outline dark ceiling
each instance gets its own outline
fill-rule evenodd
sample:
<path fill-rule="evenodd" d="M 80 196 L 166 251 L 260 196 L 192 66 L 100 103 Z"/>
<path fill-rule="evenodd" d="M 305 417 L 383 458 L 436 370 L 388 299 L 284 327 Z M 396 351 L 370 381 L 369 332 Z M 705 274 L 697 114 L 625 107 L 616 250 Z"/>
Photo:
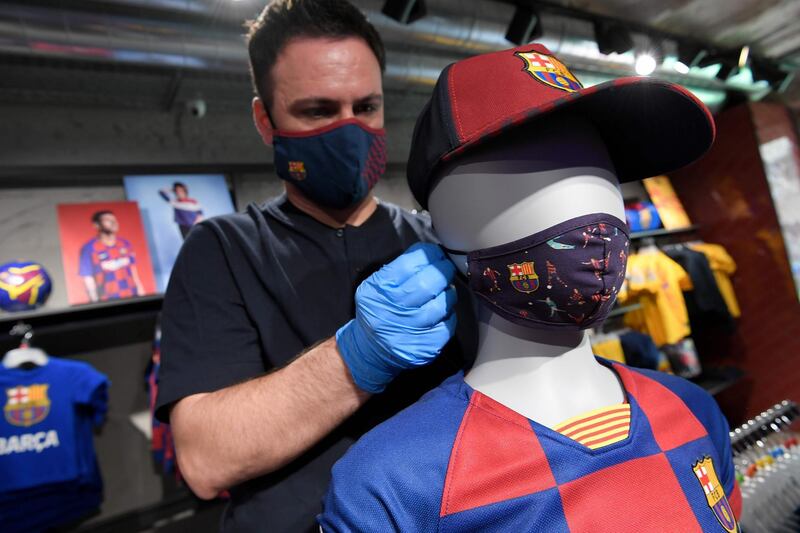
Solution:
<path fill-rule="evenodd" d="M 652 27 L 672 34 L 686 36 L 730 49 L 735 49 L 747 45 L 757 54 L 777 61 L 789 69 L 800 69 L 800 1 L 796 0 L 623 0 L 554 0 L 548 3 L 621 19 Z M 796 76 L 783 95 L 786 100 L 796 111 L 800 111 L 800 77 Z"/>
<path fill-rule="evenodd" d="M 0 0 L 0 101 L 8 102 L 155 108 L 169 109 L 200 95 L 225 107 L 246 107 L 250 94 L 242 22 L 258 13 L 264 2 L 259 0 Z M 559 45 L 592 40 L 591 23 L 570 20 L 570 15 L 590 14 L 624 20 L 639 28 L 648 28 L 734 51 L 748 44 L 756 56 L 769 59 L 787 70 L 800 70 L 800 0 L 550 0 L 542 3 L 525 0 L 427 0 L 429 15 L 410 26 L 401 25 L 379 14 L 385 0 L 354 0 L 368 15 L 385 39 L 391 67 L 387 70 L 387 92 L 402 106 L 395 106 L 397 119 L 414 119 L 437 74 L 447 63 L 474 53 L 508 47 L 503 35 L 516 5 L 541 6 L 546 25 L 544 38 Z M 584 60 L 583 68 L 613 76 L 629 74 L 600 56 Z M 795 76 L 778 97 L 800 112 L 800 76 Z M 701 81 L 709 88 L 723 88 L 719 80 Z M 580 63 L 580 56 L 568 59 Z"/>

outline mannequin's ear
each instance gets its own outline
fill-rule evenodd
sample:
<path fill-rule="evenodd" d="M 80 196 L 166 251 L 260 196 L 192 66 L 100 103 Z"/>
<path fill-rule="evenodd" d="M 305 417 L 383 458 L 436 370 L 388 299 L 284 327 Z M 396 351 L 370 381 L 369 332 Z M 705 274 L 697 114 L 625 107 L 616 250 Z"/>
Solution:
<path fill-rule="evenodd" d="M 252 103 L 252 110 L 254 123 L 256 128 L 261 136 L 264 143 L 271 146 L 273 143 L 273 128 L 266 110 L 264 102 L 258 97 L 254 97 Z"/>

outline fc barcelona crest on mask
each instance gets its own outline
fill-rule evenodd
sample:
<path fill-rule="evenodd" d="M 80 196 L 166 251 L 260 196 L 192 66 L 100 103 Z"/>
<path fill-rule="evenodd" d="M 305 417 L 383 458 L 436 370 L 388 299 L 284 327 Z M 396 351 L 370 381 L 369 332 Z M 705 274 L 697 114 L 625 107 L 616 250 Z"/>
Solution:
<path fill-rule="evenodd" d="M 40 422 L 46 418 L 49 412 L 50 406 L 50 400 L 47 394 L 48 384 L 33 384 L 28 386 L 19 386 L 6 389 L 7 400 L 4 409 L 5 418 L 11 424 L 16 426 L 27 427 L 31 426 Z"/>
<path fill-rule="evenodd" d="M 693 470 L 705 494 L 709 506 L 724 530 L 730 533 L 735 533 L 739 531 L 734 515 L 725 495 L 724 490 L 716 474 L 713 463 L 710 457 L 706 456 L 701 460 L 696 462 L 693 466 Z"/>
<path fill-rule="evenodd" d="M 525 262 L 521 263 L 514 263 L 508 266 L 510 275 L 509 280 L 511 284 L 517 291 L 525 293 L 531 293 L 535 291 L 539 288 L 539 278 L 534 269 L 534 262 Z"/>
<path fill-rule="evenodd" d="M 574 92 L 583 88 L 581 84 L 577 79 L 564 64 L 554 57 L 536 52 L 518 52 L 513 54 L 523 60 L 524 64 L 523 71 L 526 71 L 533 78 L 549 86 L 569 92 Z"/>
<path fill-rule="evenodd" d="M 298 181 L 303 181 L 306 177 L 306 171 L 304 163 L 301 161 L 288 161 L 289 169 L 288 167 L 289 175 L 295 180 Z"/>

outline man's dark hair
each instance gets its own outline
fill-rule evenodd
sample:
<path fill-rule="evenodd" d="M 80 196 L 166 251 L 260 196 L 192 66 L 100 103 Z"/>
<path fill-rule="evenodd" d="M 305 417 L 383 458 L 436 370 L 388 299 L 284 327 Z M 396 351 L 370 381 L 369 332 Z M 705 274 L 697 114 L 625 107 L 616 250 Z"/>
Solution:
<path fill-rule="evenodd" d="M 188 192 L 188 187 L 182 182 L 174 182 L 172 187 L 173 191 L 174 192 L 178 187 L 183 188 L 185 192 Z"/>
<path fill-rule="evenodd" d="M 112 211 L 108 210 L 101 210 L 96 212 L 92 215 L 91 220 L 94 224 L 100 224 L 100 219 L 101 219 L 103 215 L 109 214 L 113 215 L 114 213 Z"/>
<path fill-rule="evenodd" d="M 247 23 L 248 31 L 247 38 L 252 80 L 256 92 L 268 108 L 272 105 L 272 88 L 271 71 L 280 52 L 290 39 L 298 37 L 319 37 L 336 38 L 357 37 L 362 38 L 374 53 L 379 63 L 381 71 L 385 71 L 385 50 L 379 34 L 359 9 L 345 0 L 274 0 L 268 4 L 257 18 Z"/>

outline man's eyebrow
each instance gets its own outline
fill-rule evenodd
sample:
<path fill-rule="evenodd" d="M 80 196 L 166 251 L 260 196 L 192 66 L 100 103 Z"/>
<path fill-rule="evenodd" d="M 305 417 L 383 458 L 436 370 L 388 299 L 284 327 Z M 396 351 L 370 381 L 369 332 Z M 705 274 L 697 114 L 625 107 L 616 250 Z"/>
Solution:
<path fill-rule="evenodd" d="M 310 106 L 325 106 L 338 105 L 338 101 L 332 99 L 319 97 L 311 97 L 293 101 L 290 107 L 295 108 Z"/>
<path fill-rule="evenodd" d="M 378 93 L 372 93 L 356 100 L 357 103 L 363 103 L 367 102 L 380 103 L 383 101 L 383 95 Z"/>

